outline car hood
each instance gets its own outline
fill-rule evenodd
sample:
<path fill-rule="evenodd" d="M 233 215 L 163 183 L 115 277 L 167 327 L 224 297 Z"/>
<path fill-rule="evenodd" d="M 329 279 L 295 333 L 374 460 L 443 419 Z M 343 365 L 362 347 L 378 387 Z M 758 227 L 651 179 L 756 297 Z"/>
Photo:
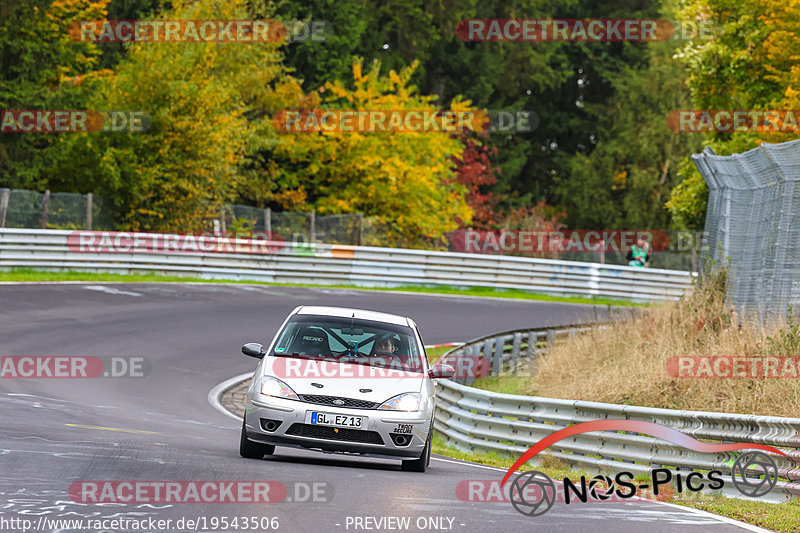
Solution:
<path fill-rule="evenodd" d="M 391 369 L 385 369 L 359 364 L 330 361 L 318 361 L 286 357 L 268 357 L 264 359 L 262 376 L 274 376 L 288 385 L 299 395 L 317 395 L 334 396 L 359 399 L 378 403 L 382 403 L 396 395 L 409 392 L 420 392 L 425 378 L 425 374 Z"/>

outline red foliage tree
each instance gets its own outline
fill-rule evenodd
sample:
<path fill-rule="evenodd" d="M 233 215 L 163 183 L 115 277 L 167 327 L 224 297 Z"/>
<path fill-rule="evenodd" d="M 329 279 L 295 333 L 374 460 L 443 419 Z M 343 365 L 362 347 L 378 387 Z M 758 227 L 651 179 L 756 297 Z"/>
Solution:
<path fill-rule="evenodd" d="M 468 205 L 473 209 L 472 228 L 480 230 L 491 229 L 496 226 L 498 214 L 494 210 L 497 204 L 497 199 L 490 193 L 483 193 L 481 188 L 498 182 L 496 174 L 500 169 L 491 165 L 490 157 L 495 155 L 498 150 L 494 147 L 488 147 L 465 135 L 462 137 L 465 147 L 460 159 L 455 159 L 457 174 L 456 181 L 467 187 L 468 192 L 465 199 Z M 458 218 L 459 227 L 463 228 L 467 225 Z"/>

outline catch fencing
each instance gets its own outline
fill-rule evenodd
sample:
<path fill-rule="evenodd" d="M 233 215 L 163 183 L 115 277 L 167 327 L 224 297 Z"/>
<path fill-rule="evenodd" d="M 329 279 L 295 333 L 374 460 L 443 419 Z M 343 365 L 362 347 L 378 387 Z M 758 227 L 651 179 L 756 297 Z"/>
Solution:
<path fill-rule="evenodd" d="M 203 220 L 199 227 L 218 233 L 265 232 L 285 241 L 291 240 L 300 243 L 321 243 L 363 246 L 398 247 L 411 246 L 415 248 L 469 252 L 457 244 L 457 235 L 466 230 L 457 230 L 438 236 L 419 236 L 410 242 L 392 223 L 377 216 L 365 216 L 361 213 L 348 213 L 331 215 L 319 215 L 314 211 L 281 211 L 239 204 L 228 204 L 220 207 L 213 217 Z M 113 230 L 119 228 L 119 221 L 114 219 L 118 210 L 101 196 L 92 194 L 56 193 L 4 188 L 0 187 L 0 228 L 29 228 L 79 230 Z M 654 230 L 655 234 L 668 235 L 669 247 L 651 253 L 648 266 L 656 269 L 697 271 L 697 250 L 702 237 L 700 232 Z M 511 251 L 498 248 L 489 252 L 496 255 L 509 255 L 576 262 L 621 264 L 627 266 L 629 245 L 620 244 L 619 248 L 612 246 L 594 251 L 571 246 L 557 247 L 552 251 L 545 249 L 532 249 L 528 251 Z M 599 230 L 618 234 L 621 230 Z"/>
<path fill-rule="evenodd" d="M 283 239 L 304 242 L 322 242 L 357 245 L 380 241 L 384 230 L 373 218 L 366 218 L 360 213 L 319 216 L 314 210 L 302 212 L 274 211 L 268 208 L 259 208 L 238 204 L 229 204 L 221 207 L 218 217 L 208 221 L 208 229 L 218 232 L 232 232 L 253 231 L 274 233 Z M 28 228 L 80 230 L 113 230 L 116 226 L 112 208 L 103 197 L 92 194 L 38 192 L 30 190 L 0 188 L 0 228 Z"/>
<path fill-rule="evenodd" d="M 800 301 L 800 140 L 779 144 L 764 144 L 745 153 L 718 157 L 710 148 L 692 157 L 708 186 L 709 192 L 704 239 L 701 252 L 701 267 L 704 273 L 718 267 L 729 266 L 727 294 L 740 313 L 756 314 L 761 319 L 787 315 L 790 307 L 797 307 Z"/>
<path fill-rule="evenodd" d="M 777 503 L 800 497 L 800 419 L 654 408 L 496 393 L 471 387 L 453 380 L 438 380 L 434 426 L 450 444 L 462 450 L 480 453 L 491 451 L 519 456 L 540 440 L 563 428 L 582 422 L 617 419 L 653 422 L 670 427 L 694 438 L 713 443 L 756 443 L 777 447 L 786 453 L 786 457 L 775 454 L 771 455 L 778 468 L 778 481 L 772 491 L 762 499 Z M 598 431 L 573 436 L 557 442 L 542 453 L 559 459 L 573 467 L 589 472 L 614 473 L 623 471 L 645 475 L 655 468 L 680 468 L 682 472 L 718 470 L 728 477 L 731 472 L 737 453 L 700 453 L 654 437 L 626 432 Z M 457 365 L 466 352 L 486 359 L 492 375 L 512 374 L 522 366 L 529 371 L 537 356 L 556 342 L 591 325 L 510 331 L 474 340 L 443 355 L 439 362 Z M 721 492 L 730 496 L 741 496 L 730 484 L 726 482 Z"/>
<path fill-rule="evenodd" d="M 597 297 L 645 302 L 677 299 L 691 287 L 694 275 L 684 271 L 646 269 L 595 263 L 582 263 L 521 257 L 295 242 L 272 242 L 264 253 L 235 252 L 238 246 L 249 248 L 254 241 L 236 238 L 232 244 L 234 251 L 181 253 L 148 247 L 156 241 L 163 243 L 168 236 L 159 234 L 94 232 L 95 241 L 106 242 L 112 246 L 105 251 L 82 248 L 80 238 L 90 233 L 58 230 L 37 230 L 0 228 L 0 269 L 29 268 L 40 270 L 107 272 L 124 274 L 147 273 L 214 279 L 250 280 L 286 284 L 348 285 L 366 287 L 439 286 L 466 288 L 516 289 L 560 296 Z M 113 244 L 126 241 L 126 249 Z"/>

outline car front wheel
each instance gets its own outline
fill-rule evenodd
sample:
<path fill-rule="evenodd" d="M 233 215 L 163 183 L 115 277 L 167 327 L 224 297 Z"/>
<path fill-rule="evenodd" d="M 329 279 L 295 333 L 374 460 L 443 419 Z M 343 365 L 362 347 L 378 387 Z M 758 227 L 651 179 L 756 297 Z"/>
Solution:
<path fill-rule="evenodd" d="M 402 461 L 401 470 L 403 471 L 418 472 L 425 472 L 428 465 L 429 465 L 431 452 L 433 427 L 432 426 L 422 454 L 419 459 Z"/>
<path fill-rule="evenodd" d="M 260 459 L 267 455 L 272 455 L 275 449 L 275 445 L 271 445 L 254 442 L 248 439 L 246 435 L 245 424 L 243 419 L 242 431 L 241 431 L 239 451 L 242 457 L 254 459 Z"/>

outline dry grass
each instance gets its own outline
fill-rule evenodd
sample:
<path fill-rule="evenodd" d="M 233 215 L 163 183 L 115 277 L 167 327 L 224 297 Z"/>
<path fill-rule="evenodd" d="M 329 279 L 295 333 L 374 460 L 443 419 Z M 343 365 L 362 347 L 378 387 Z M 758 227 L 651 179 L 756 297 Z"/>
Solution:
<path fill-rule="evenodd" d="M 750 378 L 720 379 L 674 378 L 667 373 L 667 360 L 673 356 L 800 356 L 800 328 L 790 320 L 766 326 L 743 320 L 724 301 L 725 270 L 707 278 L 682 300 L 648 309 L 642 316 L 574 337 L 556 346 L 541 359 L 538 373 L 527 386 L 526 393 L 545 397 L 584 400 L 665 408 L 800 417 L 800 379 Z"/>

